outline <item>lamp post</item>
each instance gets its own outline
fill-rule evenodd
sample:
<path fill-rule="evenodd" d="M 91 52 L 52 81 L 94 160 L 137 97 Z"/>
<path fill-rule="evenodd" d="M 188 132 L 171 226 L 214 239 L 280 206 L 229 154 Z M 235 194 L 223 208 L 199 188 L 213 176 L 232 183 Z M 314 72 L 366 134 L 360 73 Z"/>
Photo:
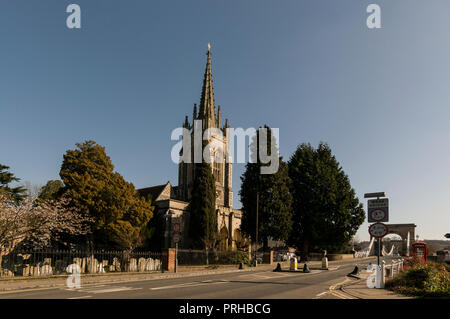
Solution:
<path fill-rule="evenodd" d="M 259 193 L 257 190 L 256 195 L 256 224 L 255 247 L 255 254 L 254 258 L 255 262 L 255 268 L 257 265 L 257 256 L 258 238 L 258 217 L 259 213 L 258 209 L 259 205 Z"/>

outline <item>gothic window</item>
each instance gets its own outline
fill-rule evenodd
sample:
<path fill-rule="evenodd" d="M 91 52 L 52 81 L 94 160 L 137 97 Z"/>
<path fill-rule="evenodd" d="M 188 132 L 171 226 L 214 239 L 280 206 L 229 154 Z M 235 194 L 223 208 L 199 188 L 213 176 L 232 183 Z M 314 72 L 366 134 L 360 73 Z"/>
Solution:
<path fill-rule="evenodd" d="M 221 183 L 222 181 L 222 163 L 214 162 L 213 165 L 213 175 L 215 179 L 215 181 Z"/>

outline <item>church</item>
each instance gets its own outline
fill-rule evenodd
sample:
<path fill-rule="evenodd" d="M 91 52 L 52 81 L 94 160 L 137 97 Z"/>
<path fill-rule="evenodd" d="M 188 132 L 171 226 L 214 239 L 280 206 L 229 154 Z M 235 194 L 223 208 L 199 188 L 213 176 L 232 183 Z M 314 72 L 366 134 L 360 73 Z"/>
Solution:
<path fill-rule="evenodd" d="M 194 121 L 201 124 L 203 129 L 215 129 L 220 130 L 221 134 L 211 134 L 207 142 L 212 146 L 211 168 L 215 180 L 216 196 L 217 231 L 219 236 L 219 250 L 235 250 L 242 239 L 240 228 L 242 216 L 241 210 L 233 209 L 232 162 L 225 160 L 227 152 L 214 150 L 228 150 L 230 141 L 226 129 L 230 127 L 227 118 L 222 126 L 222 118 L 220 104 L 216 110 L 214 96 L 210 45 L 208 44 L 206 67 L 204 75 L 199 107 L 194 103 L 192 123 L 190 123 L 187 115 L 182 126 L 190 132 L 192 142 L 194 138 Z M 188 162 L 180 161 L 178 169 L 178 186 L 173 186 L 169 181 L 165 184 L 146 188 L 138 190 L 142 196 L 150 196 L 155 207 L 154 215 L 162 218 L 164 227 L 162 248 L 173 248 L 177 242 L 180 248 L 190 248 L 191 241 L 188 234 L 190 210 L 189 206 L 195 173 L 195 165 L 192 160 Z M 195 142 L 190 143 L 192 148 Z M 193 160 L 193 150 L 191 154 Z"/>

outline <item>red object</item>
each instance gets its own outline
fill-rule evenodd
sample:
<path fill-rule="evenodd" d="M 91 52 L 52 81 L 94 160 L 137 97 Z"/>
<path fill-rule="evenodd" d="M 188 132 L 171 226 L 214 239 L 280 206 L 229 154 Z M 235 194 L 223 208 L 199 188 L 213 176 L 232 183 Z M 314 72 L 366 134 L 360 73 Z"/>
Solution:
<path fill-rule="evenodd" d="M 422 259 L 426 264 L 427 260 L 427 244 L 424 242 L 417 242 L 412 245 L 412 251 L 413 257 L 417 258 L 418 259 Z"/>

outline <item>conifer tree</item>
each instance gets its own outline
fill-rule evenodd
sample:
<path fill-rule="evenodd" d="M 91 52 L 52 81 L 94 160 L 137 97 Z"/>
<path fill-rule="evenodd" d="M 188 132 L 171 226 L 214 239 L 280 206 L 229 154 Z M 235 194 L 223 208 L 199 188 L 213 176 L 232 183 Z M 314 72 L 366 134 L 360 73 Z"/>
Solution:
<path fill-rule="evenodd" d="M 11 187 L 10 184 L 14 182 L 19 182 L 20 180 L 19 178 L 15 177 L 13 173 L 9 172 L 10 167 L 0 164 L 0 194 L 2 193 L 12 199 L 18 202 L 22 200 L 26 197 L 26 189 L 21 186 Z"/>
<path fill-rule="evenodd" d="M 291 190 L 294 202 L 293 229 L 289 240 L 290 244 L 300 249 L 305 257 L 311 249 L 332 251 L 339 251 L 347 244 L 363 222 L 365 214 L 362 205 L 357 198 L 348 178 L 327 144 L 320 143 L 316 150 L 309 144 L 300 144 L 288 162 L 289 169 L 289 175 L 292 181 Z"/>
<path fill-rule="evenodd" d="M 114 171 L 114 167 L 104 148 L 93 141 L 87 141 L 83 143 L 76 143 L 77 149 L 66 151 L 61 169 L 60 175 L 75 206 L 88 213 L 94 220 L 93 228 L 95 244 L 114 246 L 121 249 L 131 250 L 141 245 L 145 238 L 147 224 L 152 217 L 154 208 L 150 200 L 139 196 L 133 184 L 126 182 L 120 174 Z"/>
<path fill-rule="evenodd" d="M 292 227 L 291 212 L 292 197 L 289 191 L 290 181 L 288 174 L 288 169 L 286 163 L 279 156 L 279 167 L 277 172 L 273 174 L 261 174 L 261 166 L 266 165 L 262 163 L 259 154 L 259 139 L 260 133 L 258 131 L 250 146 L 251 152 L 257 161 L 247 163 L 245 172 L 241 177 L 241 189 L 239 193 L 241 200 L 243 214 L 241 228 L 245 234 L 251 237 L 254 242 L 256 238 L 256 220 L 258 219 L 258 241 L 263 241 L 264 251 L 268 246 L 269 237 L 275 240 L 287 240 Z M 267 147 L 268 155 L 271 156 L 272 144 L 278 157 L 278 150 L 275 139 L 269 127 L 265 126 L 268 131 L 267 137 Z M 256 217 L 257 194 L 258 196 L 258 218 Z"/>
<path fill-rule="evenodd" d="M 195 174 L 192 192 L 192 198 L 190 204 L 190 211 L 189 234 L 195 248 L 212 248 L 217 231 L 216 198 L 216 194 L 215 181 L 212 172 L 211 165 L 203 159 L 201 163 L 195 163 Z M 205 142 L 203 145 L 203 150 L 205 147 Z"/>

